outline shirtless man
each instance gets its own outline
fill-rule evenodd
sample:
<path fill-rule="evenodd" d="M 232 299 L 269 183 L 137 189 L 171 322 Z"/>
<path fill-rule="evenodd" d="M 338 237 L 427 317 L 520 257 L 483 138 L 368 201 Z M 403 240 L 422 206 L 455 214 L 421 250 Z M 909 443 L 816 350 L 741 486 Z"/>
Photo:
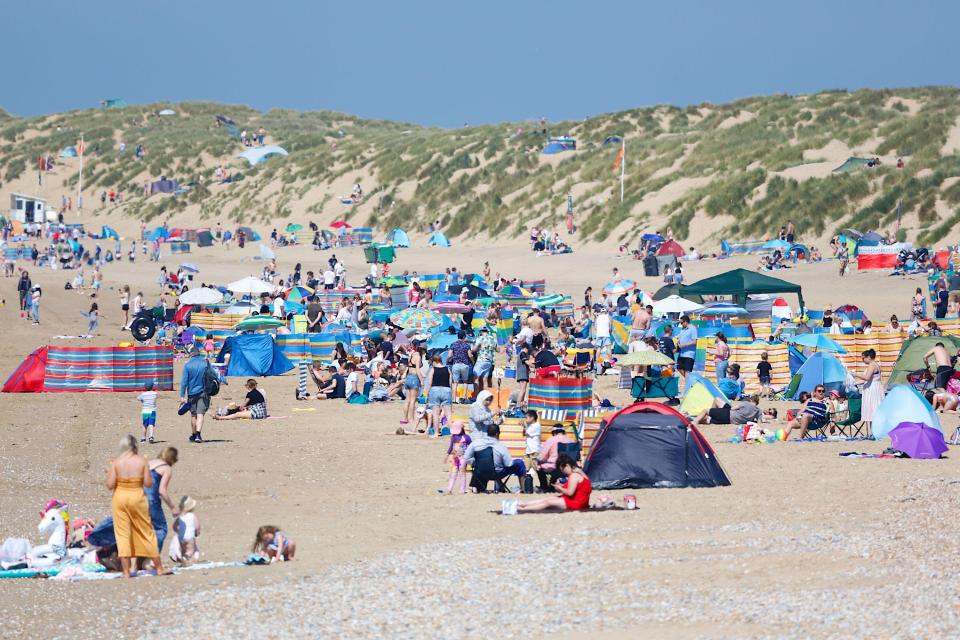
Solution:
<path fill-rule="evenodd" d="M 530 314 L 527 316 L 526 323 L 533 333 L 531 345 L 535 351 L 544 343 L 544 338 L 545 324 L 537 307 L 533 307 Z"/>
<path fill-rule="evenodd" d="M 945 346 L 942 342 L 937 342 L 935 346 L 924 355 L 923 361 L 925 366 L 929 369 L 929 360 L 932 356 L 937 364 L 935 375 L 935 387 L 943 389 L 954 372 L 954 368 L 951 363 L 950 356 Z"/>
<path fill-rule="evenodd" d="M 652 305 L 648 305 L 645 307 L 641 305 L 634 313 L 632 317 L 632 326 L 630 334 L 631 338 L 639 337 L 642 338 L 647 336 L 650 330 L 653 310 Z"/>

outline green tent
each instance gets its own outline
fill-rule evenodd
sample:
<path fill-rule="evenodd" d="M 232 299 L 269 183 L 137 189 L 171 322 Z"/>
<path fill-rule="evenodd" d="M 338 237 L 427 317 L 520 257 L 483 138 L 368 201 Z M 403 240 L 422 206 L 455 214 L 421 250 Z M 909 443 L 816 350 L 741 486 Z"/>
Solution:
<path fill-rule="evenodd" d="M 960 347 L 960 337 L 943 335 L 938 337 L 925 336 L 909 339 L 904 343 L 893 370 L 886 384 L 887 388 L 900 384 L 908 383 L 907 375 L 913 371 L 926 368 L 923 362 L 924 355 L 938 343 L 942 342 L 950 353 L 955 353 Z"/>
<path fill-rule="evenodd" d="M 367 263 L 392 263 L 395 259 L 395 247 L 380 245 L 375 243 L 364 248 L 364 252 Z"/>
<path fill-rule="evenodd" d="M 696 303 L 700 304 L 704 303 L 701 295 L 685 295 L 681 294 L 682 285 L 678 284 L 670 284 L 662 287 L 655 292 L 652 297 L 655 302 L 666 298 L 672 295 L 676 295 Z"/>
<path fill-rule="evenodd" d="M 765 294 L 794 293 L 798 295 L 800 309 L 805 308 L 800 285 L 760 273 L 744 269 L 735 269 L 680 288 L 679 296 L 689 299 L 691 295 L 708 296 L 731 295 L 737 298 L 738 303 L 744 304 L 747 294 Z"/>

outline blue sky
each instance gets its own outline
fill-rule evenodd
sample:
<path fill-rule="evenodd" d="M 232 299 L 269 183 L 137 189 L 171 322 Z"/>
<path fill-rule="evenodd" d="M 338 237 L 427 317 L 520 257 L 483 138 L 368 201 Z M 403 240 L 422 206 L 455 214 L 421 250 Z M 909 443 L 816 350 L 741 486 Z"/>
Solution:
<path fill-rule="evenodd" d="M 132 103 L 197 100 L 248 104 L 257 108 L 332 109 L 362 116 L 445 126 L 532 118 L 567 119 L 657 103 L 690 104 L 781 92 L 802 93 L 825 89 L 960 84 L 953 30 L 960 24 L 960 3 L 923 0 L 819 1 L 566 1 L 375 1 L 233 0 L 226 2 L 168 0 L 162 3 L 116 0 L 23 2 L 4 2 L 4 69 L 0 105 L 15 114 L 30 115 L 93 106 L 102 98 L 120 97 Z"/>

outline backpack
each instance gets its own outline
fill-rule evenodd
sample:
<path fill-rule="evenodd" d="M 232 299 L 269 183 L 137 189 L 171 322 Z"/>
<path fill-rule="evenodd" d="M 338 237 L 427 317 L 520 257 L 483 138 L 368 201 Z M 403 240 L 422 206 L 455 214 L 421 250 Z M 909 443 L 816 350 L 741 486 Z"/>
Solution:
<path fill-rule="evenodd" d="M 211 397 L 215 396 L 219 393 L 220 387 L 220 379 L 208 361 L 203 376 L 203 386 L 205 394 Z"/>

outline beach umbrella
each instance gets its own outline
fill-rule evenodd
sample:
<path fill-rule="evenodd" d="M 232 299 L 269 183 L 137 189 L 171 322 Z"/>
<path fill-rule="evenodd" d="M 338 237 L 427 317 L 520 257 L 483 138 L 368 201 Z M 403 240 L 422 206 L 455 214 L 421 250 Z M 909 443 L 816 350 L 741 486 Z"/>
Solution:
<path fill-rule="evenodd" d="M 336 229 L 347 228 L 352 228 L 352 225 L 345 221 L 341 220 L 333 221 L 329 226 Z"/>
<path fill-rule="evenodd" d="M 284 296 L 287 301 L 298 301 L 306 299 L 313 295 L 316 292 L 311 288 L 298 285 L 287 289 L 284 292 Z"/>
<path fill-rule="evenodd" d="M 430 310 L 419 308 L 408 308 L 395 313 L 390 316 L 390 321 L 395 325 L 405 329 L 428 330 L 441 326 L 443 323 L 443 318 L 437 313 Z"/>
<path fill-rule="evenodd" d="M 379 284 L 383 286 L 391 287 L 398 286 L 407 286 L 407 281 L 403 277 L 397 276 L 389 276 L 380 279 Z"/>
<path fill-rule="evenodd" d="M 773 239 L 768 241 L 762 245 L 762 249 L 776 250 L 778 249 L 782 251 L 789 249 L 792 245 L 784 240 L 777 239 Z"/>
<path fill-rule="evenodd" d="M 200 272 L 199 268 L 192 263 L 181 263 L 180 268 L 185 271 L 191 273 L 195 274 Z"/>
<path fill-rule="evenodd" d="M 179 296 L 180 302 L 185 305 L 196 305 L 217 304 L 223 300 L 223 294 L 214 289 L 201 287 L 196 289 L 188 290 Z"/>
<path fill-rule="evenodd" d="M 641 241 L 650 242 L 662 242 L 665 238 L 659 234 L 654 234 L 648 233 L 641 236 Z"/>
<path fill-rule="evenodd" d="M 285 302 L 284 310 L 286 314 L 302 314 L 306 312 L 306 308 L 301 302 L 289 300 Z"/>
<path fill-rule="evenodd" d="M 459 314 L 467 312 L 469 308 L 467 306 L 455 301 L 449 301 L 447 302 L 442 302 L 435 305 L 431 308 L 436 312 L 446 314 Z"/>
<path fill-rule="evenodd" d="M 621 279 L 608 282 L 604 287 L 602 291 L 604 295 L 617 296 L 632 291 L 636 288 L 636 284 L 634 281 L 627 279 Z"/>
<path fill-rule="evenodd" d="M 674 313 L 689 313 L 698 311 L 704 308 L 701 304 L 688 300 L 677 295 L 671 295 L 664 299 L 653 302 L 653 312 L 658 315 Z"/>
<path fill-rule="evenodd" d="M 942 431 L 938 428 L 934 428 L 923 423 L 911 422 L 901 422 L 893 429 L 889 433 L 893 448 L 903 452 L 911 458 L 924 459 L 939 459 L 948 449 Z"/>
<path fill-rule="evenodd" d="M 253 331 L 271 329 L 286 326 L 286 321 L 266 315 L 256 315 L 245 318 L 237 323 L 234 327 L 235 330 L 242 331 Z"/>
<path fill-rule="evenodd" d="M 497 294 L 504 297 L 518 297 L 529 298 L 533 297 L 532 292 L 518 285 L 510 284 L 500 289 Z"/>
<path fill-rule="evenodd" d="M 649 350 L 645 351 L 639 351 L 620 356 L 616 358 L 616 364 L 620 366 L 643 366 L 658 365 L 662 366 L 675 364 L 673 360 L 659 351 Z"/>
<path fill-rule="evenodd" d="M 303 225 L 296 223 L 290 223 L 285 228 L 286 232 L 295 232 L 299 231 L 303 229 Z"/>
<path fill-rule="evenodd" d="M 731 303 L 719 302 L 721 303 L 713 303 L 707 306 L 700 311 L 700 314 L 706 316 L 731 315 L 748 315 L 749 312 L 744 307 Z"/>
<path fill-rule="evenodd" d="M 841 345 L 827 335 L 809 333 L 811 334 L 802 334 L 789 338 L 787 342 L 816 349 L 818 351 L 831 352 L 844 354 L 848 353 Z"/>
<path fill-rule="evenodd" d="M 233 293 L 246 294 L 253 294 L 272 293 L 275 287 L 271 284 L 254 277 L 250 276 L 228 284 L 226 288 Z"/>

